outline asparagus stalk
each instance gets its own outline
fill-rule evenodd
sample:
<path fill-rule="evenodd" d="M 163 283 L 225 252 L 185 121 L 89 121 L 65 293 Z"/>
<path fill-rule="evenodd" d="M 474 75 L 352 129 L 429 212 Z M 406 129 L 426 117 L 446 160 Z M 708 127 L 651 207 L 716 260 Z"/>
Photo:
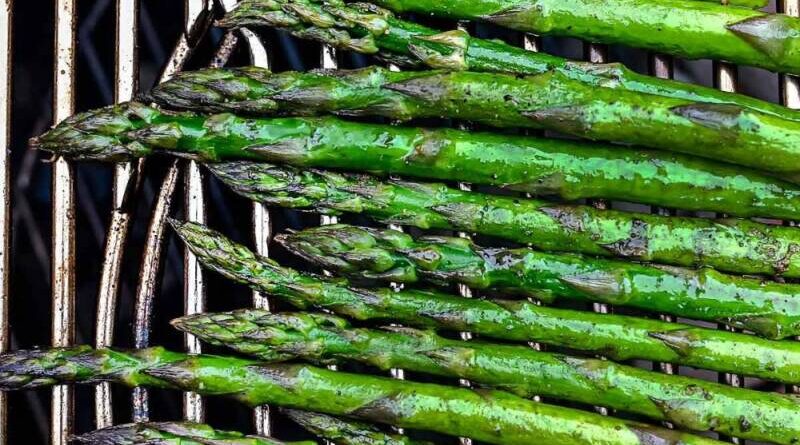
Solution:
<path fill-rule="evenodd" d="M 474 332 L 484 337 L 516 341 L 534 341 L 602 355 L 619 362 L 635 358 L 664 362 L 676 363 L 723 372 L 730 372 L 790 383 L 800 382 L 800 343 L 787 341 L 770 341 L 753 336 L 649 319 L 551 308 L 524 301 L 513 301 L 469 299 L 433 291 L 377 289 L 370 290 L 347 287 L 345 283 L 300 273 L 257 255 L 246 248 L 203 226 L 188 223 L 177 225 L 177 231 L 204 266 L 233 280 L 278 297 L 300 309 L 321 308 L 358 320 L 393 321 L 415 327 Z"/>
<path fill-rule="evenodd" d="M 242 69 L 212 69 L 184 74 L 177 81 L 160 84 L 151 93 L 153 100 L 164 106 L 206 111 L 225 111 L 270 114 L 308 115 L 331 112 L 343 115 L 374 115 L 400 120 L 429 117 L 465 119 L 497 127 L 517 127 L 552 130 L 593 140 L 614 141 L 685 153 L 762 170 L 787 179 L 800 180 L 800 152 L 795 144 L 800 137 L 800 122 L 762 113 L 731 104 L 707 103 L 641 93 L 589 84 L 554 71 L 523 77 L 516 75 L 468 72 L 424 71 L 395 72 L 379 67 L 348 71 L 287 72 L 274 75 L 263 69 L 251 67 Z"/>
<path fill-rule="evenodd" d="M 339 418 L 306 411 L 286 409 L 281 411 L 295 422 L 316 435 L 331 441 L 337 445 L 433 445 L 428 442 L 419 441 L 397 434 L 387 434 L 370 424 L 343 420 Z"/>
<path fill-rule="evenodd" d="M 800 31 L 800 20 L 781 14 L 772 14 L 745 8 L 733 8 L 684 0 L 533 0 L 512 0 L 499 2 L 488 0 L 459 0 L 444 2 L 425 0 L 377 0 L 373 2 L 396 12 L 412 12 L 452 19 L 485 21 L 512 29 L 546 35 L 569 36 L 607 44 L 619 44 L 637 47 L 690 59 L 714 59 L 755 66 L 778 72 L 800 73 L 800 49 L 796 39 Z"/>
<path fill-rule="evenodd" d="M 800 257 L 796 255 L 800 241 L 800 231 L 790 227 L 761 224 L 745 220 L 729 219 L 717 220 L 602 210 L 589 206 L 556 204 L 552 202 L 463 191 L 443 184 L 410 182 L 390 179 L 380 180 L 370 176 L 247 162 L 233 162 L 208 165 L 212 172 L 237 193 L 250 199 L 271 205 L 318 212 L 329 215 L 348 213 L 363 214 L 383 223 L 415 226 L 424 229 L 444 229 L 478 233 L 534 246 L 540 250 L 576 252 L 598 256 L 618 256 L 636 260 L 690 267 L 704 265 L 732 273 L 778 275 L 795 278 L 800 276 Z"/>
<path fill-rule="evenodd" d="M 498 344 L 449 340 L 430 332 L 406 328 L 389 328 L 381 330 L 355 328 L 342 318 L 318 314 L 272 314 L 258 309 L 215 314 L 197 314 L 174 320 L 173 325 L 212 344 L 226 347 L 267 360 L 300 358 L 323 364 L 359 361 L 385 370 L 396 368 L 448 377 L 462 378 L 529 398 L 536 395 L 606 407 L 642 415 L 652 419 L 672 422 L 676 427 L 699 431 L 713 431 L 730 436 L 789 445 L 800 441 L 800 411 L 797 399 L 778 394 L 748 390 L 681 376 L 666 375 L 602 360 L 576 357 L 536 351 L 526 346 L 509 346 Z"/>
<path fill-rule="evenodd" d="M 400 20 L 388 11 L 361 3 L 347 5 L 337 1 L 315 0 L 243 0 L 218 23 L 224 26 L 232 27 L 251 26 L 268 26 L 282 29 L 300 38 L 315 40 L 335 47 L 378 56 L 409 67 L 421 64 L 432 68 L 526 74 L 542 74 L 552 70 L 562 75 L 593 85 L 671 97 L 696 102 L 732 104 L 794 120 L 800 119 L 800 113 L 782 106 L 742 95 L 723 92 L 716 89 L 642 75 L 628 69 L 620 64 L 599 65 L 572 61 L 543 53 L 532 52 L 495 40 L 478 39 L 461 30 L 443 32 L 408 21 Z M 192 75 L 181 75 L 170 84 L 175 86 L 188 81 L 186 92 L 203 88 L 217 90 L 214 83 L 199 86 L 192 85 Z M 763 6 L 764 0 L 754 0 L 752 6 Z M 225 94 L 224 87 L 218 92 Z"/>
<path fill-rule="evenodd" d="M 308 167 L 316 166 L 407 175 L 502 186 L 514 190 L 559 196 L 565 199 L 604 198 L 633 201 L 668 207 L 724 212 L 739 216 L 757 216 L 794 219 L 800 216 L 800 186 L 779 181 L 742 168 L 687 156 L 629 148 L 582 144 L 578 142 L 486 133 L 472 133 L 448 129 L 423 129 L 349 122 L 329 117 L 264 119 L 239 117 L 229 114 L 209 116 L 164 113 L 140 104 L 131 103 L 105 108 L 74 116 L 32 142 L 34 146 L 77 159 L 121 160 L 161 151 L 210 162 L 232 159 L 258 159 Z"/>
<path fill-rule="evenodd" d="M 57 383 L 109 381 L 134 386 L 143 385 L 193 391 L 205 395 L 228 396 L 253 407 L 268 403 L 286 407 L 311 410 L 411 428 L 469 437 L 488 443 L 510 445 L 526 445 L 541 439 L 554 444 L 633 445 L 658 443 L 695 445 L 721 444 L 715 440 L 576 410 L 532 402 L 502 391 L 474 391 L 463 388 L 401 381 L 389 378 L 345 373 L 306 365 L 266 364 L 251 360 L 211 355 L 191 355 L 167 351 L 161 348 L 127 351 L 76 347 L 43 351 L 20 351 L 0 356 L 0 389 L 24 389 Z"/>
<path fill-rule="evenodd" d="M 75 437 L 74 442 L 92 445 L 223 445 L 313 445 L 317 444 L 311 441 L 295 442 L 284 442 L 269 438 L 243 434 L 235 432 L 216 430 L 207 425 L 185 422 L 146 422 L 120 425 L 106 428 Z"/>
<path fill-rule="evenodd" d="M 392 229 L 375 229 L 343 225 L 335 225 L 309 229 L 290 235 L 278 235 L 277 240 L 291 251 L 316 264 L 355 277 L 407 283 L 425 281 L 443 285 L 462 283 L 477 289 L 490 289 L 537 298 L 547 304 L 562 300 L 601 302 L 690 318 L 730 323 L 745 326 L 761 335 L 771 338 L 786 338 L 785 327 L 791 332 L 800 332 L 800 313 L 797 308 L 800 297 L 800 285 L 771 282 L 763 280 L 723 274 L 712 269 L 690 269 L 642 264 L 582 256 L 545 253 L 526 248 L 483 248 L 466 239 L 440 236 L 423 237 L 416 241 L 408 235 Z"/>

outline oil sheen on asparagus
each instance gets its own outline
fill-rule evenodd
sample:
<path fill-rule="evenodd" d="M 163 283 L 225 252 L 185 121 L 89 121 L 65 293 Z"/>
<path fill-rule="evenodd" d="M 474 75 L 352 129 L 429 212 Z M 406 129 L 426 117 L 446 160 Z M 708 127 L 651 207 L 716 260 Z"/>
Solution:
<path fill-rule="evenodd" d="M 537 351 L 526 345 L 512 346 L 494 343 L 448 340 L 431 332 L 406 328 L 358 329 L 339 317 L 314 313 L 276 314 L 261 310 L 242 310 L 228 313 L 191 315 L 173 321 L 173 325 L 214 345 L 223 346 L 269 361 L 283 361 L 301 358 L 319 364 L 339 364 L 349 361 L 362 362 L 387 371 L 393 368 L 464 379 L 508 391 L 527 398 L 540 396 L 600 406 L 643 415 L 655 420 L 668 421 L 680 428 L 701 431 L 713 431 L 730 436 L 789 445 L 800 441 L 800 404 L 792 396 L 748 390 L 681 376 L 667 375 L 597 359 L 583 358 Z"/>
<path fill-rule="evenodd" d="M 307 430 L 318 436 L 326 439 L 337 445 L 434 445 L 430 442 L 416 440 L 400 434 L 387 434 L 372 424 L 358 422 L 312 412 L 288 409 L 282 409 L 281 413 Z"/>
<path fill-rule="evenodd" d="M 227 114 L 209 116 L 165 113 L 142 104 L 128 103 L 79 114 L 64 121 L 51 131 L 32 141 L 33 146 L 76 159 L 124 160 L 161 151 L 208 162 L 230 159 L 247 159 L 286 163 L 303 167 L 322 167 L 432 178 L 502 186 L 511 190 L 558 196 L 564 199 L 601 198 L 631 201 L 674 208 L 723 212 L 731 215 L 771 217 L 793 220 L 800 216 L 800 186 L 780 181 L 743 168 L 679 154 L 588 144 L 571 141 L 489 133 L 474 133 L 449 129 L 426 129 L 351 122 L 330 117 L 310 118 L 248 118 Z"/>
<path fill-rule="evenodd" d="M 144 386 L 192 391 L 204 395 L 227 396 L 251 406 L 269 404 L 351 417 L 408 428 L 434 431 L 502 445 L 527 445 L 540 439 L 552 444 L 579 445 L 644 445 L 654 443 L 696 445 L 718 445 L 722 442 L 689 434 L 586 412 L 529 401 L 503 391 L 475 391 L 457 387 L 401 381 L 390 378 L 346 373 L 300 364 L 269 364 L 233 357 L 176 353 L 159 348 L 130 351 L 75 347 L 62 349 L 18 351 L 0 356 L 0 389 L 26 389 L 59 383 L 111 381 L 129 386 Z"/>
<path fill-rule="evenodd" d="M 637 358 L 661 362 L 679 363 L 701 368 L 762 377 L 767 380 L 795 382 L 800 380 L 800 343 L 791 341 L 771 341 L 754 336 L 644 318 L 550 308 L 523 300 L 515 301 L 468 299 L 440 292 L 411 290 L 375 289 L 370 290 L 353 288 L 340 281 L 332 281 L 283 267 L 268 259 L 259 256 L 206 227 L 192 223 L 176 224 L 176 230 L 204 266 L 231 279 L 280 298 L 300 309 L 321 308 L 358 320 L 391 321 L 417 327 L 476 332 L 483 337 L 517 341 L 535 341 L 594 353 L 619 361 Z"/>
<path fill-rule="evenodd" d="M 250 67 L 235 69 L 215 69 L 186 73 L 173 84 L 167 82 L 154 88 L 151 97 L 161 105 L 197 111 L 302 115 L 333 113 L 341 115 L 380 116 L 402 121 L 414 118 L 448 118 L 463 119 L 497 127 L 546 129 L 594 140 L 620 142 L 680 152 L 762 170 L 787 179 L 800 180 L 800 149 L 796 143 L 800 136 L 800 122 L 730 104 L 706 103 L 604 87 L 574 79 L 557 71 L 523 77 L 509 74 L 440 71 L 436 70 L 395 72 L 381 67 L 372 67 L 349 71 L 288 72 L 273 74 L 261 68 Z"/>
<path fill-rule="evenodd" d="M 455 20 L 472 20 L 485 21 L 501 26 L 542 35 L 570 36 L 594 42 L 632 46 L 689 59 L 706 59 L 725 60 L 736 64 L 751 65 L 779 72 L 800 73 L 800 44 L 797 37 L 800 32 L 800 19 L 782 14 L 773 14 L 751 9 L 685 0 L 478 0 L 374 0 L 376 4 L 398 12 L 412 12 Z"/>
<path fill-rule="evenodd" d="M 461 30 L 441 31 L 395 17 L 391 12 L 366 3 L 345 4 L 339 1 L 323 0 L 242 0 L 218 24 L 229 27 L 254 26 L 275 27 L 289 32 L 296 37 L 318 41 L 334 47 L 378 56 L 410 69 L 420 64 L 437 69 L 462 70 L 524 74 L 543 74 L 551 70 L 591 85 L 670 97 L 694 102 L 731 104 L 793 120 L 800 120 L 800 112 L 776 104 L 739 94 L 728 93 L 712 88 L 639 74 L 620 64 L 594 64 L 569 60 L 541 52 L 533 52 L 500 41 L 476 38 Z M 180 73 L 169 84 L 182 104 L 191 107 L 191 99 L 179 93 L 205 88 L 226 95 L 225 83 L 218 89 L 215 82 L 205 82 L 198 88 L 193 74 Z M 752 6 L 763 6 L 764 0 L 756 0 Z M 196 82 L 204 81 L 201 75 Z"/>

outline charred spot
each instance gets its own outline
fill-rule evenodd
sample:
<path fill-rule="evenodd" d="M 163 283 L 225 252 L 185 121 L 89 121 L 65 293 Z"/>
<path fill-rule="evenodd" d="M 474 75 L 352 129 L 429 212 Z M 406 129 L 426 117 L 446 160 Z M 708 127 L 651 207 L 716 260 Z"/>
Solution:
<path fill-rule="evenodd" d="M 647 223 L 641 220 L 636 219 L 632 221 L 629 237 L 614 243 L 602 245 L 604 248 L 619 256 L 634 258 L 640 258 L 645 257 L 648 253 L 649 246 L 648 233 L 648 227 Z"/>
<path fill-rule="evenodd" d="M 557 221 L 561 226 L 573 231 L 582 232 L 585 230 L 583 219 L 578 213 L 577 208 L 568 206 L 559 206 L 557 207 L 543 207 L 539 208 L 540 211 Z"/>

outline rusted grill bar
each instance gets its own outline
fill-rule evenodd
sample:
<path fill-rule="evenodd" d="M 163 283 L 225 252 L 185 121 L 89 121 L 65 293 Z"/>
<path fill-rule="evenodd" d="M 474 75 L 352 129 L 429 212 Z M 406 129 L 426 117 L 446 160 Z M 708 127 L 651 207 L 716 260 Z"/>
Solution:
<path fill-rule="evenodd" d="M 53 161 L 52 208 L 52 315 L 52 346 L 68 346 L 74 342 L 75 316 L 75 217 L 74 168 L 64 159 L 59 157 Z M 74 78 L 76 7 L 75 0 L 58 0 L 56 4 L 55 23 L 54 104 L 54 124 L 74 114 Z M 64 385 L 53 387 L 52 394 L 51 442 L 55 445 L 65 445 L 69 440 L 72 430 L 74 402 L 74 393 L 71 387 Z"/>
<path fill-rule="evenodd" d="M 104 253 L 104 260 L 98 292 L 98 301 L 95 344 L 98 348 L 112 345 L 120 274 L 125 246 L 132 216 L 126 202 L 128 192 L 133 184 L 138 181 L 138 172 L 134 172 L 134 162 L 126 162 L 115 165 L 112 189 L 113 207 Z M 132 99 L 137 87 L 138 71 L 137 40 L 138 18 L 138 0 L 116 0 L 115 102 L 124 102 Z M 110 387 L 109 383 L 100 383 L 95 390 L 95 422 L 97 429 L 113 425 L 113 414 Z"/>
<path fill-rule="evenodd" d="M 9 164 L 10 138 L 11 88 L 11 40 L 12 0 L 5 0 L 3 5 L 4 9 L 0 13 L 0 354 L 8 349 L 9 341 L 9 334 L 8 315 L 10 294 L 9 290 L 10 226 L 10 177 Z M 7 400 L 5 394 L 0 394 L 0 445 L 4 445 L 8 442 L 7 433 Z"/>

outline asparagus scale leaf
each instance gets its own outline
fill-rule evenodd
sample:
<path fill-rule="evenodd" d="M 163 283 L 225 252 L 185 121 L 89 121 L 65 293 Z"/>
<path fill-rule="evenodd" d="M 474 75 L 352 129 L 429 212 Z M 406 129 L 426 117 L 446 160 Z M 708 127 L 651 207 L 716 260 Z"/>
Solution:
<path fill-rule="evenodd" d="M 75 437 L 74 442 L 91 445 L 238 445 L 317 445 L 313 441 L 294 442 L 284 442 L 269 438 L 242 434 L 238 432 L 216 430 L 207 425 L 187 422 L 145 422 L 120 425 L 101 429 Z"/>
<path fill-rule="evenodd" d="M 743 95 L 728 93 L 716 89 L 638 74 L 619 64 L 602 65 L 571 61 L 544 53 L 527 51 L 500 41 L 474 38 L 462 30 L 443 32 L 395 17 L 391 12 L 364 3 L 344 4 L 339 1 L 313 0 L 242 0 L 218 24 L 229 27 L 266 26 L 282 29 L 300 38 L 315 40 L 339 48 L 367 54 L 374 54 L 398 64 L 412 67 L 420 63 L 438 69 L 504 72 L 519 74 L 542 74 L 552 70 L 569 77 L 592 85 L 671 97 L 695 102 L 731 104 L 793 120 L 800 120 L 800 113 L 782 106 Z M 214 82 L 206 83 L 199 87 L 184 78 L 169 84 L 174 91 L 173 95 L 183 98 L 191 91 L 202 89 L 216 91 L 223 95 L 230 94 L 223 83 L 218 90 Z M 763 0 L 754 0 L 761 7 Z"/>
<path fill-rule="evenodd" d="M 243 246 L 232 242 L 220 234 L 198 224 L 177 224 L 177 231 L 204 266 L 229 278 L 280 298 L 300 309 L 321 308 L 357 320 L 390 321 L 416 327 L 475 332 L 483 337 L 516 341 L 533 341 L 602 355 L 618 362 L 636 358 L 663 362 L 678 363 L 711 370 L 755 376 L 770 380 L 795 383 L 800 381 L 800 343 L 789 341 L 771 341 L 754 336 L 650 319 L 543 307 L 527 301 L 512 301 L 472 299 L 431 291 L 380 289 L 369 290 L 347 287 L 346 283 L 300 273 L 257 255 Z"/>
<path fill-rule="evenodd" d="M 174 320 L 173 325 L 208 342 L 269 360 L 277 353 L 318 363 L 362 362 L 386 370 L 393 368 L 459 378 L 501 389 L 529 398 L 537 395 L 601 406 L 643 415 L 655 420 L 670 421 L 678 427 L 701 431 L 712 430 L 725 435 L 789 445 L 800 439 L 800 406 L 797 400 L 789 396 L 743 389 L 686 377 L 661 374 L 603 360 L 582 358 L 536 351 L 526 346 L 509 346 L 498 344 L 449 340 L 430 332 L 404 328 L 390 328 L 386 331 L 354 328 L 341 318 L 319 314 L 273 314 L 260 310 L 243 310 L 217 314 L 197 314 Z"/>
<path fill-rule="evenodd" d="M 444 2 L 429 0 L 376 0 L 374 3 L 400 13 L 412 12 L 455 20 L 471 20 L 484 21 L 517 30 L 544 35 L 568 36 L 608 44 L 619 44 L 647 49 L 684 58 L 725 60 L 738 64 L 751 65 L 779 72 L 800 73 L 800 49 L 796 39 L 800 31 L 800 20 L 783 14 L 774 14 L 743 8 L 708 4 L 687 0 L 570 0 L 513 0 L 500 2 L 491 0 L 460 0 Z"/>
<path fill-rule="evenodd" d="M 291 408 L 310 410 L 410 428 L 468 437 L 488 443 L 510 445 L 522 445 L 541 439 L 554 444 L 642 445 L 654 443 L 696 445 L 721 444 L 714 440 L 676 431 L 602 416 L 596 414 L 529 401 L 502 391 L 474 391 L 463 388 L 395 380 L 391 378 L 344 373 L 306 365 L 268 364 L 232 357 L 175 353 L 159 348 L 129 351 L 75 347 L 42 351 L 18 351 L 0 356 L 0 389 L 23 389 L 56 383 L 108 381 L 134 386 L 142 383 L 152 386 L 194 391 L 204 395 L 227 396 L 251 406 L 268 403 Z"/>
<path fill-rule="evenodd" d="M 213 69 L 181 74 L 174 80 L 155 87 L 151 93 L 152 99 L 161 105 L 195 111 L 303 115 L 330 113 L 342 115 L 375 115 L 403 121 L 415 118 L 451 118 L 468 120 L 496 127 L 547 129 L 594 140 L 621 142 L 689 154 L 758 169 L 788 179 L 800 172 L 800 151 L 796 144 L 800 134 L 800 122 L 731 104 L 707 103 L 605 87 L 591 84 L 556 71 L 526 76 L 494 73 L 432 71 L 412 71 L 396 72 L 380 67 L 371 67 L 357 70 L 271 73 L 263 69 L 251 67 L 240 69 Z"/>
<path fill-rule="evenodd" d="M 324 438 L 338 445 L 433 445 L 428 442 L 418 441 L 402 435 L 385 433 L 373 425 L 343 419 L 312 412 L 288 409 L 281 411 L 295 422 L 316 435 Z"/>
<path fill-rule="evenodd" d="M 397 230 L 368 228 L 344 225 L 335 225 L 307 229 L 298 233 L 278 236 L 277 240 L 291 251 L 323 267 L 357 277 L 407 283 L 426 281 L 444 285 L 461 283 L 477 289 L 493 289 L 537 298 L 548 304 L 558 300 L 591 301 L 631 307 L 688 318 L 723 321 L 771 338 L 782 338 L 800 331 L 800 312 L 795 312 L 800 296 L 800 286 L 724 274 L 708 268 L 699 270 L 651 265 L 573 255 L 545 253 L 526 248 L 483 248 L 466 239 L 440 236 L 424 237 L 417 240 Z"/>
<path fill-rule="evenodd" d="M 732 273 L 777 275 L 800 278 L 800 231 L 784 226 L 761 224 L 746 220 L 729 219 L 717 220 L 602 210 L 589 206 L 556 204 L 552 202 L 463 191 L 442 184 L 380 179 L 371 176 L 248 162 L 232 162 L 208 165 L 212 172 L 237 193 L 250 199 L 270 205 L 336 215 L 344 213 L 363 214 L 383 223 L 413 226 L 425 229 L 447 229 L 482 234 L 530 245 L 545 251 L 568 251 L 600 256 L 617 256 L 636 260 L 690 267 L 704 265 Z"/>
<path fill-rule="evenodd" d="M 487 133 L 473 133 L 448 129 L 424 129 L 350 122 L 330 117 L 258 119 L 225 114 L 209 116 L 165 113 L 143 105 L 131 103 L 97 110 L 75 116 L 33 141 L 36 147 L 73 158 L 118 160 L 160 151 L 209 162 L 234 159 L 257 159 L 306 167 L 319 167 L 433 178 L 501 186 L 513 190 L 556 196 L 569 200 L 584 198 L 604 198 L 631 201 L 682 209 L 716 211 L 739 216 L 756 216 L 795 219 L 800 215 L 800 186 L 780 181 L 739 167 L 683 155 L 621 147 L 602 146 L 569 141 Z"/>

